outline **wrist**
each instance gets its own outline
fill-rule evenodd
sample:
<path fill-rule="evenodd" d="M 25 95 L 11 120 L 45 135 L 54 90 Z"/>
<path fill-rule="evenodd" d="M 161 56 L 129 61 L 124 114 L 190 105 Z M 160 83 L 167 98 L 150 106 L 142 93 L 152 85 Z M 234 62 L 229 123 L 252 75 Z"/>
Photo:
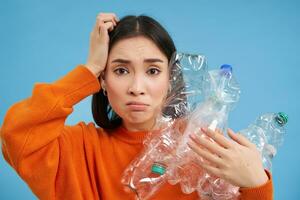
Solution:
<path fill-rule="evenodd" d="M 101 73 L 102 72 L 98 69 L 100 68 L 92 64 L 85 64 L 85 67 L 98 78 Z"/>
<path fill-rule="evenodd" d="M 250 182 L 248 187 L 257 187 L 262 185 L 266 183 L 269 179 L 269 178 L 265 171 L 263 169 L 263 171 L 258 174 L 258 175 L 252 177 L 256 178 Z"/>

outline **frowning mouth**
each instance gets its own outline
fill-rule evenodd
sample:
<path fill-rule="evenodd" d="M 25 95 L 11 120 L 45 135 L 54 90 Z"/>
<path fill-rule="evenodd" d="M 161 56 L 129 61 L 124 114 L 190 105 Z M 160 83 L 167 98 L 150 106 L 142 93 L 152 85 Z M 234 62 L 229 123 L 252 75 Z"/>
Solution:
<path fill-rule="evenodd" d="M 129 102 L 126 104 L 128 108 L 132 111 L 145 111 L 149 105 L 150 104 L 146 104 L 141 102 L 130 101 L 132 102 Z"/>

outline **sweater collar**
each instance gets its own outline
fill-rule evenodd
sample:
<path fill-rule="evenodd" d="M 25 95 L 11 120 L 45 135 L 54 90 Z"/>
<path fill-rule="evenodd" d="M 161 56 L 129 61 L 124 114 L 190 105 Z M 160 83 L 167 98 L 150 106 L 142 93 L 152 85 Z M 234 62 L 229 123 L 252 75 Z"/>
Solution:
<path fill-rule="evenodd" d="M 126 129 L 122 124 L 121 126 L 116 129 L 112 135 L 114 137 L 128 143 L 137 144 L 141 144 L 145 138 L 150 132 L 151 131 L 130 131 Z"/>

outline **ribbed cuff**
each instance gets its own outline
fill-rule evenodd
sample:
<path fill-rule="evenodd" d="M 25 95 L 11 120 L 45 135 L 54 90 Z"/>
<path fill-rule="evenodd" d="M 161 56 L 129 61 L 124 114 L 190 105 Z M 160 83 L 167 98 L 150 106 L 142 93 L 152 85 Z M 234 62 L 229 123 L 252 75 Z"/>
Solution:
<path fill-rule="evenodd" d="M 244 188 L 240 188 L 241 198 L 243 200 L 264 200 L 272 200 L 273 198 L 273 190 L 272 177 L 271 173 L 266 170 L 265 171 L 269 178 L 267 182 L 262 185 L 256 187 Z"/>

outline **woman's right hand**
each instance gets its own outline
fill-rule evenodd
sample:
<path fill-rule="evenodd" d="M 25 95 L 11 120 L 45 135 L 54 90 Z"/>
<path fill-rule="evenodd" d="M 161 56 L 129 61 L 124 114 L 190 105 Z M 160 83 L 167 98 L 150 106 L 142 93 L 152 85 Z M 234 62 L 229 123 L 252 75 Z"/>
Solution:
<path fill-rule="evenodd" d="M 88 59 L 86 64 L 85 65 L 97 78 L 105 68 L 107 61 L 108 56 L 109 40 L 109 36 L 108 31 L 112 31 L 116 25 L 119 20 L 118 20 L 117 16 L 113 13 L 101 13 L 97 15 L 97 16 L 95 25 L 90 35 L 90 45 Z"/>

